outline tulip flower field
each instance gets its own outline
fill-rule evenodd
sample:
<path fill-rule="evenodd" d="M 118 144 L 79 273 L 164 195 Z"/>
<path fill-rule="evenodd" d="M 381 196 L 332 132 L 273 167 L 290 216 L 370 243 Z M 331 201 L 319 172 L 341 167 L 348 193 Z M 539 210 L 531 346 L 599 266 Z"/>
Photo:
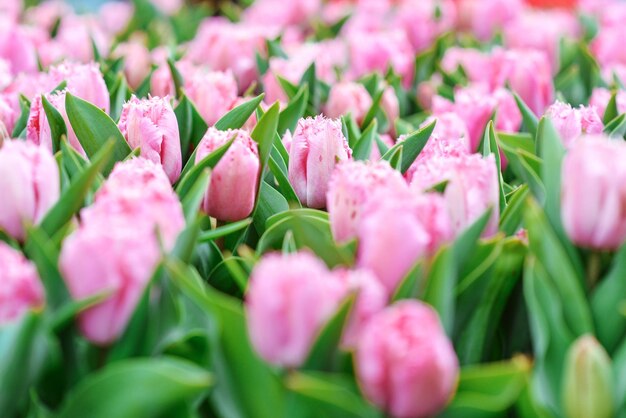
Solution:
<path fill-rule="evenodd" d="M 214 1 L 153 0 L 66 1 L 0 0 L 0 418 L 626 418 L 626 0 L 270 0 Z"/>

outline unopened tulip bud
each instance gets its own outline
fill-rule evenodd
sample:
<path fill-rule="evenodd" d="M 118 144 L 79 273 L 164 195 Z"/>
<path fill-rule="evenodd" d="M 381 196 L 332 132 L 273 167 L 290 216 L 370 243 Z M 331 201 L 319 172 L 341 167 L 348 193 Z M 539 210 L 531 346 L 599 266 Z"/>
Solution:
<path fill-rule="evenodd" d="M 60 192 L 59 170 L 55 159 L 48 150 L 27 142 L 16 140 L 6 140 L 0 149 L 0 228 L 15 238 L 21 241 L 25 238 L 24 224 L 37 224 L 58 199 Z"/>
<path fill-rule="evenodd" d="M 361 389 L 367 398 L 395 418 L 424 418 L 434 416 L 445 407 L 455 391 L 459 373 L 459 364 L 454 350 L 441 325 L 436 311 L 422 302 L 413 300 L 399 302 L 375 315 L 363 331 L 356 352 L 356 373 Z"/>
<path fill-rule="evenodd" d="M 108 90 L 102 74 L 96 64 L 85 64 L 63 63 L 50 69 L 50 76 L 53 82 L 57 85 L 64 81 L 67 83 L 67 90 L 74 95 L 82 99 L 91 103 L 101 109 L 106 113 L 109 113 L 110 107 L 110 99 Z"/>
<path fill-rule="evenodd" d="M 196 163 L 218 148 L 234 138 L 232 145 L 213 169 L 211 176 L 210 184 L 202 205 L 203 210 L 211 216 L 223 221 L 233 221 L 240 220 L 250 215 L 254 207 L 260 170 L 260 164 L 257 145 L 248 132 L 240 129 L 223 131 L 210 127 L 199 145 L 196 154 Z"/>
<path fill-rule="evenodd" d="M 551 120 L 566 147 L 570 146 L 572 142 L 583 134 L 601 134 L 604 128 L 603 123 L 595 108 L 582 106 L 575 108 L 568 104 L 557 101 L 546 110 L 546 117 Z"/>
<path fill-rule="evenodd" d="M 604 349 L 592 335 L 584 335 L 575 341 L 570 348 L 566 358 L 562 387 L 564 412 L 567 418 L 610 418 L 614 416 L 614 398 L 615 382 L 610 358 Z"/>
<path fill-rule="evenodd" d="M 326 206 L 326 196 L 330 179 L 337 163 L 343 161 L 351 159 L 352 152 L 349 147 L 348 143 L 341 130 L 341 125 L 339 121 L 326 118 L 322 116 L 300 120 L 293 136 L 290 148 L 290 157 L 288 171 L 289 180 L 301 202 L 305 205 L 312 208 L 322 208 Z"/>
<path fill-rule="evenodd" d="M 26 312 L 30 309 L 36 309 L 42 307 L 44 303 L 44 290 L 39 278 L 37 271 L 34 265 L 19 252 L 3 242 L 0 241 L 0 326 L 16 321 Z"/>
<path fill-rule="evenodd" d="M 326 266 L 318 259 L 307 253 L 299 253 L 290 255 L 272 254 L 266 255 L 255 267 L 252 273 L 246 298 L 246 311 L 248 330 L 253 346 L 262 358 L 273 364 L 289 367 L 297 367 L 305 360 L 316 337 L 326 321 L 329 320 L 346 294 L 346 287 L 342 280 L 330 273 Z"/>
<path fill-rule="evenodd" d="M 179 131 L 176 116 L 167 98 L 153 97 L 149 99 L 139 99 L 133 96 L 123 107 L 119 123 L 119 128 L 132 149 L 139 147 L 141 151 L 141 156 L 162 165 L 171 183 L 175 182 L 181 174 L 182 162 Z"/>
<path fill-rule="evenodd" d="M 362 84 L 351 82 L 342 82 L 336 84 L 331 87 L 327 104 L 325 108 L 326 115 L 331 118 L 338 118 L 349 113 L 353 116 L 356 122 L 360 124 L 372 105 L 372 99 L 368 92 Z"/>
<path fill-rule="evenodd" d="M 212 127 L 221 117 L 227 113 L 238 98 L 238 92 L 236 80 L 231 72 L 211 72 L 197 71 L 185 79 L 184 91 L 196 106 L 198 111 L 208 125 Z"/>

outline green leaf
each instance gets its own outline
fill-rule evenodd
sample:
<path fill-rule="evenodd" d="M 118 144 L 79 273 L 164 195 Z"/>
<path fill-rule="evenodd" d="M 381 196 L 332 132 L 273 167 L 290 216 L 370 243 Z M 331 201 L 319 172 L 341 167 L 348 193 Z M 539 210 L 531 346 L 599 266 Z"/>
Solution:
<path fill-rule="evenodd" d="M 265 94 L 263 93 L 235 107 L 223 116 L 215 123 L 214 127 L 219 130 L 236 129 L 241 128 L 254 112 L 262 101 Z"/>
<path fill-rule="evenodd" d="M 177 69 L 175 63 L 172 59 L 168 57 L 167 62 L 172 78 L 174 85 L 177 98 L 181 98 L 183 94 L 183 90 L 184 82 L 183 78 L 181 74 Z"/>
<path fill-rule="evenodd" d="M 377 134 L 377 122 L 375 118 L 368 126 L 362 134 L 354 146 L 353 151 L 353 158 L 356 160 L 368 160 L 371 154 L 372 147 L 374 140 L 374 138 Z"/>
<path fill-rule="evenodd" d="M 297 93 L 289 102 L 287 106 L 280 114 L 278 126 L 278 132 L 281 136 L 288 130 L 293 133 L 300 118 L 302 118 L 305 114 L 306 109 L 309 97 L 309 90 L 307 84 L 301 86 Z"/>
<path fill-rule="evenodd" d="M 489 154 L 493 154 L 495 159 L 498 179 L 499 191 L 499 205 L 500 211 L 503 211 L 507 205 L 503 187 L 503 182 L 501 164 L 500 153 L 494 128 L 493 120 L 490 120 L 486 128 L 483 140 L 483 156 L 488 156 Z"/>
<path fill-rule="evenodd" d="M 253 216 L 254 224 L 255 228 L 260 235 L 266 231 L 266 220 L 275 214 L 287 211 L 289 209 L 289 205 L 285 197 L 265 181 L 261 181 L 259 189 L 259 196 L 257 200 L 257 204 Z"/>
<path fill-rule="evenodd" d="M 616 351 L 615 355 L 613 357 L 613 362 L 616 379 L 614 392 L 617 396 L 616 403 L 618 411 L 623 411 L 626 406 L 626 340 L 622 340 L 621 344 Z"/>
<path fill-rule="evenodd" d="M 115 162 L 123 160 L 127 155 L 131 153 L 131 150 L 123 136 L 113 120 L 100 109 L 94 105 L 77 97 L 68 92 L 66 96 L 65 104 L 68 117 L 74 131 L 78 139 L 89 158 L 94 158 L 100 149 L 104 147 L 105 143 L 112 139 L 112 157 L 107 164 L 102 167 L 103 173 L 108 174 L 112 169 Z"/>
<path fill-rule="evenodd" d="M 517 93 L 513 92 L 514 97 L 517 105 L 522 115 L 523 125 L 523 129 L 528 132 L 534 137 L 536 134 L 538 126 L 538 118 L 534 113 L 519 96 Z"/>
<path fill-rule="evenodd" d="M 65 122 L 62 116 L 59 112 L 48 100 L 45 95 L 41 96 L 42 101 L 42 105 L 45 112 L 48 123 L 50 127 L 51 133 L 52 147 L 53 153 L 59 152 L 60 147 L 60 141 L 62 136 L 67 134 L 67 130 Z"/>
<path fill-rule="evenodd" d="M 372 105 L 366 114 L 361 125 L 363 127 L 368 127 L 374 119 L 380 108 L 382 98 L 385 90 L 381 88 L 373 97 L 372 101 Z"/>
<path fill-rule="evenodd" d="M 448 335 L 451 335 L 453 327 L 455 312 L 455 305 L 454 301 L 455 297 L 454 288 L 456 284 L 457 276 L 457 267 L 454 261 L 453 252 L 450 247 L 442 247 L 435 257 L 429 272 L 428 279 L 424 293 L 423 300 L 432 306 L 439 314 L 443 327 Z"/>
<path fill-rule="evenodd" d="M 404 174 L 415 160 L 426 144 L 434 129 L 436 123 L 436 119 L 408 136 L 404 140 L 399 142 L 388 150 L 380 159 L 390 161 L 391 157 L 399 147 L 404 147 L 400 172 Z"/>
<path fill-rule="evenodd" d="M 214 240 L 244 229 L 252 223 L 252 218 L 245 218 L 245 219 L 227 224 L 216 228 L 212 230 L 202 233 L 199 238 L 199 242 L 206 242 Z"/>
<path fill-rule="evenodd" d="M 399 147 L 390 149 L 389 151 L 393 151 L 393 152 L 389 157 L 389 165 L 396 170 L 401 172 L 403 155 L 403 148 L 404 147 L 400 146 Z"/>
<path fill-rule="evenodd" d="M 279 104 L 275 102 L 264 114 L 260 119 L 251 134 L 251 137 L 257 142 L 259 154 L 259 159 L 261 163 L 261 172 L 263 172 L 267 164 L 270 154 L 278 124 L 279 116 Z"/>
<path fill-rule="evenodd" d="M 356 298 L 356 295 L 352 294 L 342 303 L 333 316 L 323 327 L 312 346 L 307 358 L 302 367 L 305 370 L 312 370 L 333 371 L 337 369 L 339 353 L 338 350 L 343 333 Z"/>
<path fill-rule="evenodd" d="M 205 394 L 212 383 L 212 376 L 206 371 L 190 362 L 172 357 L 162 357 L 151 359 L 135 359 L 116 362 L 82 380 L 68 397 L 57 418 L 68 418 L 88 415 L 93 418 L 106 417 L 129 418 L 140 417 L 162 417 L 165 412 L 174 410 L 188 404 L 200 395 Z"/>
<path fill-rule="evenodd" d="M 40 225 L 41 230 L 51 237 L 73 218 L 76 212 L 82 207 L 85 197 L 89 190 L 91 185 L 96 179 L 99 173 L 111 158 L 114 151 L 114 141 L 109 141 L 104 143 L 98 152 L 93 156 L 91 164 L 69 187 L 63 194 L 57 202 L 48 212 L 43 219 Z"/>
<path fill-rule="evenodd" d="M 423 291 L 426 281 L 426 274 L 424 270 L 423 261 L 420 260 L 407 274 L 396 289 L 391 299 L 394 302 L 405 299 L 417 299 Z"/>
<path fill-rule="evenodd" d="M 269 166 L 270 170 L 276 179 L 281 194 L 285 197 L 287 201 L 301 208 L 301 203 L 289 181 L 288 178 L 282 170 L 277 162 L 274 158 L 270 156 L 269 162 Z"/>
<path fill-rule="evenodd" d="M 196 218 L 202 201 L 209 187 L 211 176 L 211 172 L 209 168 L 205 168 L 198 176 L 191 187 L 182 199 L 181 202 L 187 224 L 193 222 Z"/>
<path fill-rule="evenodd" d="M 119 74 L 112 90 L 111 89 L 110 110 L 110 115 L 113 120 L 118 120 L 121 114 L 123 107 L 124 103 L 131 98 L 131 93 L 126 79 L 123 74 Z"/>
<path fill-rule="evenodd" d="M 195 106 L 187 96 L 183 94 L 179 101 L 179 103 L 174 110 L 178 124 L 183 161 L 186 161 L 183 171 L 184 174 L 193 164 L 195 155 L 195 151 L 188 157 L 191 146 L 196 147 L 203 137 L 207 130 L 208 126 L 199 113 Z"/>
<path fill-rule="evenodd" d="M 21 110 L 20 116 L 17 120 L 14 126 L 13 132 L 11 134 L 11 138 L 16 138 L 21 137 L 21 134 L 25 131 L 30 112 L 30 107 L 31 103 L 26 97 L 20 94 L 19 98 L 20 112 Z"/>
<path fill-rule="evenodd" d="M 623 113 L 615 118 L 606 125 L 603 131 L 608 135 L 613 138 L 619 139 L 624 137 L 626 133 L 626 113 Z"/>
<path fill-rule="evenodd" d="M 175 190 L 182 201 L 188 194 L 199 177 L 205 169 L 209 168 L 213 169 L 218 164 L 220 160 L 226 153 L 235 139 L 231 138 L 228 142 L 216 149 L 190 168 L 187 172 L 182 173 Z"/>
<path fill-rule="evenodd" d="M 519 229 L 522 222 L 525 203 L 529 194 L 529 185 L 523 184 L 514 191 L 509 197 L 509 202 L 502 214 L 500 220 L 500 230 L 504 232 L 507 236 L 515 234 Z"/>
<path fill-rule="evenodd" d="M 612 93 L 603 116 L 603 121 L 604 125 L 608 125 L 612 121 L 619 115 L 619 111 L 617 105 L 617 90 L 612 92 Z"/>

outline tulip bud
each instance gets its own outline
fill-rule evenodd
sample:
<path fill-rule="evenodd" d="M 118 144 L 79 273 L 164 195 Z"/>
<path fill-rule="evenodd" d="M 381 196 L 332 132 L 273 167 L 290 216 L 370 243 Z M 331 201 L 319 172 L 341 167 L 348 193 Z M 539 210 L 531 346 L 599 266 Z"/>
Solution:
<path fill-rule="evenodd" d="M 106 113 L 109 113 L 110 107 L 110 99 L 107 87 L 102 74 L 96 64 L 84 64 L 65 63 L 52 67 L 49 72 L 53 83 L 58 85 L 64 80 L 67 84 L 67 90 L 74 95 L 82 99 L 91 103 L 101 109 Z"/>
<path fill-rule="evenodd" d="M 345 329 L 344 330 L 341 345 L 347 349 L 354 349 L 356 346 L 364 329 L 374 315 L 384 309 L 387 303 L 388 297 L 387 291 L 384 287 L 372 273 L 367 270 L 354 270 L 341 269 L 333 271 L 333 275 L 337 276 L 344 284 L 348 291 L 356 292 L 356 298 Z"/>
<path fill-rule="evenodd" d="M 185 80 L 184 90 L 187 95 L 193 102 L 196 106 L 198 111 L 208 125 L 212 126 L 229 110 L 237 99 L 237 85 L 233 75 L 230 71 L 226 72 L 211 72 L 197 71 Z"/>
<path fill-rule="evenodd" d="M 470 30 L 480 41 L 489 41 L 497 31 L 512 21 L 522 12 L 524 5 L 522 0 L 458 0 L 457 3 L 459 9 L 458 13 L 460 20 L 460 25 L 463 29 Z"/>
<path fill-rule="evenodd" d="M 484 158 L 477 154 L 472 154 L 449 158 L 434 158 L 416 167 L 413 176 L 411 187 L 421 191 L 425 191 L 440 183 L 447 181 L 444 195 L 455 234 L 457 234 L 469 226 L 479 218 L 491 207 L 492 213 L 484 232 L 483 236 L 491 236 L 497 232 L 499 217 L 499 195 L 498 174 L 494 155 Z"/>
<path fill-rule="evenodd" d="M 590 100 L 590 107 L 595 108 L 598 114 L 603 117 L 605 115 L 606 109 L 611 98 L 611 93 L 608 89 L 602 88 L 594 88 Z M 616 97 L 616 101 L 618 112 L 619 114 L 626 113 L 626 91 L 622 90 L 618 90 Z"/>
<path fill-rule="evenodd" d="M 11 22 L 3 22 L 0 32 L 0 56 L 9 63 L 12 74 L 16 75 L 20 73 L 33 73 L 37 71 L 37 52 L 33 40 L 27 35 L 26 28 Z"/>
<path fill-rule="evenodd" d="M 583 136 L 572 144 L 564 158 L 562 167 L 561 206 L 561 214 L 565 231 L 571 240 L 579 246 L 602 250 L 615 250 L 626 240 L 626 214 L 623 210 L 623 203 L 626 199 L 626 189 L 623 184 L 626 179 L 626 170 L 623 163 L 626 158 L 626 144 L 611 140 L 603 136 Z"/>
<path fill-rule="evenodd" d="M 255 267 L 251 275 L 245 305 L 248 329 L 252 344 L 261 357 L 272 364 L 289 367 L 297 367 L 305 360 L 311 346 L 324 324 L 335 312 L 346 293 L 346 287 L 339 278 L 331 274 L 322 262 L 307 252 L 287 255 L 275 254 L 266 255 Z"/>
<path fill-rule="evenodd" d="M 331 178 L 327 198 L 327 205 L 332 232 L 336 241 L 344 242 L 356 237 L 361 213 L 365 204 L 378 190 L 389 188 L 399 188 L 407 186 L 399 172 L 395 170 L 385 161 L 375 163 L 356 161 L 346 161 L 338 165 Z"/>
<path fill-rule="evenodd" d="M 24 313 L 30 309 L 36 309 L 42 307 L 44 303 L 44 290 L 35 267 L 32 263 L 25 258 L 22 254 L 5 243 L 0 241 L 0 327 L 11 322 L 19 320 Z"/>
<path fill-rule="evenodd" d="M 36 96 L 31 103 L 30 112 L 27 122 L 26 139 L 34 143 L 47 149 L 51 152 L 53 150 L 51 129 L 49 123 L 43 104 L 42 96 Z M 65 107 L 66 90 L 45 95 L 46 98 L 55 109 L 59 112 L 63 119 L 67 130 L 67 139 L 70 145 L 82 156 L 87 156 L 74 131 L 67 114 Z"/>
<path fill-rule="evenodd" d="M 290 157 L 288 171 L 289 180 L 301 202 L 305 205 L 312 208 L 322 208 L 326 206 L 326 197 L 329 181 L 335 166 L 338 162 L 351 159 L 352 152 L 349 147 L 348 143 L 341 130 L 341 125 L 339 121 L 325 118 L 321 115 L 314 118 L 301 119 L 294 133 L 290 149 Z"/>
<path fill-rule="evenodd" d="M 131 41 L 118 45 L 115 50 L 114 55 L 116 57 L 124 57 L 124 72 L 129 85 L 132 89 L 137 89 L 150 72 L 151 60 L 151 56 L 149 51 L 144 44 L 137 40 L 131 40 Z"/>
<path fill-rule="evenodd" d="M 6 140 L 0 149 L 0 223 L 0 228 L 21 242 L 25 237 L 24 223 L 37 224 L 58 199 L 60 192 L 59 171 L 55 160 L 49 151 L 27 142 L 16 140 Z"/>
<path fill-rule="evenodd" d="M 351 82 L 342 82 L 336 84 L 331 87 L 327 104 L 325 108 L 326 115 L 331 118 L 338 118 L 350 112 L 358 124 L 362 123 L 364 118 L 372 105 L 372 99 L 368 92 L 362 84 Z"/>
<path fill-rule="evenodd" d="M 149 99 L 139 99 L 133 96 L 123 107 L 118 126 L 132 149 L 140 147 L 141 156 L 162 165 L 172 184 L 179 178 L 182 167 L 182 162 L 179 131 L 176 117 L 167 97 L 165 98 L 153 97 Z"/>
<path fill-rule="evenodd" d="M 573 108 L 568 104 L 557 101 L 546 110 L 546 117 L 550 119 L 560 136 L 565 146 L 570 147 L 571 143 L 583 134 L 601 134 L 604 127 L 602 121 L 594 108 L 581 106 L 578 108 Z"/>
<path fill-rule="evenodd" d="M 7 132 L 10 134 L 13 130 L 18 117 L 18 113 L 11 104 L 11 100 L 8 94 L 0 94 L 0 122 L 2 122 Z"/>
<path fill-rule="evenodd" d="M 361 389 L 367 398 L 392 416 L 398 418 L 424 418 L 433 416 L 443 409 L 454 393 L 459 373 L 458 361 L 452 345 L 441 326 L 437 313 L 429 306 L 419 301 L 412 300 L 399 302 L 374 316 L 364 330 L 358 345 L 355 359 L 356 373 Z"/>
<path fill-rule="evenodd" d="M 576 340 L 569 349 L 566 359 L 562 388 L 564 413 L 567 418 L 609 418 L 614 416 L 614 392 L 615 384 L 611 361 L 605 350 L 592 335 L 584 335 Z"/>
<path fill-rule="evenodd" d="M 453 30 L 457 19 L 457 9 L 454 1 L 450 0 L 437 1 L 427 0 L 413 3 L 408 2 L 404 3 L 398 3 L 400 6 L 395 19 L 395 24 L 406 32 L 413 48 L 417 52 L 422 51 L 433 45 L 437 37 L 447 31 Z"/>
<path fill-rule="evenodd" d="M 196 163 L 234 137 L 234 141 L 226 153 L 215 166 L 212 173 L 209 187 L 206 193 L 202 206 L 203 210 L 211 216 L 223 221 L 233 221 L 240 220 L 250 215 L 254 207 L 260 170 L 260 164 L 257 145 L 246 130 L 231 130 L 223 131 L 210 127 L 198 146 L 196 154 Z"/>
<path fill-rule="evenodd" d="M 381 109 L 385 114 L 389 123 L 389 132 L 395 132 L 395 121 L 399 118 L 400 114 L 400 106 L 398 98 L 395 91 L 393 87 L 387 86 L 384 90 L 381 100 L 380 105 Z"/>
<path fill-rule="evenodd" d="M 387 189 L 370 198 L 361 215 L 361 220 L 357 230 L 359 240 L 356 266 L 371 270 L 386 288 L 389 294 L 393 293 L 400 282 L 421 257 L 432 255 L 442 244 L 452 238 L 453 231 L 444 199 L 436 193 L 420 194 L 412 193 L 406 186 L 402 188 Z"/>

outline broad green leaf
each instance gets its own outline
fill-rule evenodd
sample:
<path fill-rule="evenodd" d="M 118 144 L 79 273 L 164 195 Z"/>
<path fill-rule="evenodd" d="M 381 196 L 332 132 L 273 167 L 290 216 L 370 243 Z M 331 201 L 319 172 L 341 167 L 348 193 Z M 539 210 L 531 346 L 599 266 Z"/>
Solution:
<path fill-rule="evenodd" d="M 252 223 L 252 218 L 245 218 L 245 219 L 227 224 L 216 228 L 206 232 L 202 233 L 199 238 L 199 242 L 205 242 L 214 240 L 244 229 Z"/>
<path fill-rule="evenodd" d="M 439 314 L 444 329 L 447 335 L 451 335 L 453 327 L 455 312 L 455 295 L 454 288 L 456 284 L 458 270 L 454 258 L 454 253 L 450 247 L 443 247 L 439 251 L 434 259 L 428 275 L 428 279 L 424 293 L 423 300 L 432 306 Z"/>
<path fill-rule="evenodd" d="M 266 223 L 266 227 L 271 227 L 283 220 L 289 219 L 295 215 L 302 216 L 317 218 L 325 222 L 329 222 L 329 217 L 328 212 L 316 209 L 306 208 L 301 208 L 293 209 L 286 212 L 282 212 L 274 215 L 268 218 Z"/>
<path fill-rule="evenodd" d="M 372 147 L 374 142 L 374 138 L 377 134 L 377 122 L 375 118 L 368 126 L 362 134 L 354 146 L 353 151 L 353 158 L 356 160 L 368 160 L 371 154 Z"/>
<path fill-rule="evenodd" d="M 214 169 L 220 160 L 226 153 L 234 141 L 234 137 L 228 141 L 228 142 L 216 149 L 190 168 L 187 172 L 182 173 L 175 189 L 178 195 L 183 200 L 192 188 L 198 178 L 206 168 Z"/>
<path fill-rule="evenodd" d="M 11 138 L 17 138 L 22 137 L 22 134 L 25 133 L 26 128 L 30 112 L 30 107 L 31 103 L 24 95 L 20 94 L 19 99 L 20 113 L 19 117 L 15 123 L 13 131 L 11 134 Z"/>
<path fill-rule="evenodd" d="M 514 191 L 509 197 L 508 205 L 502 213 L 500 220 L 500 230 L 504 232 L 507 236 L 515 234 L 519 229 L 523 219 L 523 212 L 529 192 L 529 185 L 523 184 Z"/>
<path fill-rule="evenodd" d="M 175 63 L 172 58 L 167 58 L 167 62 L 171 75 L 174 85 L 177 99 L 181 97 L 183 93 L 184 80 L 181 74 L 176 67 Z"/>
<path fill-rule="evenodd" d="M 417 299 L 423 291 L 425 286 L 427 277 L 424 268 L 423 261 L 420 261 L 413 266 L 400 283 L 396 289 L 391 299 L 394 302 L 405 299 Z"/>
<path fill-rule="evenodd" d="M 264 98 L 264 93 L 259 95 L 237 106 L 223 116 L 215 123 L 214 127 L 219 130 L 236 129 L 240 129 L 255 111 Z"/>
<path fill-rule="evenodd" d="M 384 160 L 390 161 L 391 157 L 396 151 L 398 148 L 403 147 L 403 153 L 401 167 L 400 171 L 404 174 L 415 160 L 426 144 L 434 129 L 436 123 L 436 119 L 430 123 L 411 134 L 407 136 L 404 140 L 399 142 L 388 150 L 381 158 Z"/>
<path fill-rule="evenodd" d="M 605 126 L 604 131 L 606 134 L 613 138 L 619 139 L 623 139 L 626 133 L 626 112 L 616 117 Z"/>
<path fill-rule="evenodd" d="M 187 225 L 195 220 L 202 201 L 209 187 L 211 176 L 211 172 L 209 168 L 205 168 L 198 176 L 191 187 L 182 199 L 181 202 Z"/>
<path fill-rule="evenodd" d="M 66 96 L 65 106 L 68 117 L 74 131 L 78 139 L 89 158 L 94 158 L 100 149 L 104 147 L 105 143 L 112 139 L 112 157 L 103 168 L 103 173 L 108 174 L 111 170 L 115 162 L 123 160 L 132 151 L 114 121 L 100 109 L 94 105 L 75 96 L 68 92 Z"/>
<path fill-rule="evenodd" d="M 63 407 L 59 413 L 57 418 L 68 418 L 88 415 L 93 418 L 115 417 L 119 418 L 152 417 L 162 417 L 164 413 L 188 404 L 199 396 L 208 392 L 213 380 L 211 374 L 191 362 L 173 357 L 162 357 L 151 359 L 135 359 L 116 362 L 111 364 L 99 371 L 88 376 L 69 394 Z"/>
<path fill-rule="evenodd" d="M 605 112 L 603 116 L 603 121 L 604 125 L 608 125 L 612 121 L 619 115 L 619 111 L 617 105 L 617 90 L 612 92 L 611 96 L 606 108 Z"/>
<path fill-rule="evenodd" d="M 390 151 L 393 151 L 389 158 L 389 165 L 396 170 L 401 172 L 403 155 L 403 148 L 404 147 L 400 146 L 399 147 L 390 149 Z"/>
<path fill-rule="evenodd" d="M 301 86 L 297 93 L 289 102 L 286 108 L 280 112 L 278 127 L 278 132 L 281 136 L 288 130 L 293 133 L 300 118 L 302 118 L 305 114 L 306 109 L 309 97 L 309 90 L 307 84 Z"/>
<path fill-rule="evenodd" d="M 257 142 L 259 155 L 259 159 L 261 163 L 261 172 L 263 172 L 269 158 L 271 149 L 272 148 L 278 124 L 279 116 L 279 107 L 278 103 L 276 103 L 268 109 L 260 119 L 251 134 L 251 137 Z"/>
<path fill-rule="evenodd" d="M 42 104 L 49 126 L 50 126 L 52 145 L 52 152 L 55 153 L 60 150 L 60 141 L 62 136 L 67 134 L 67 130 L 65 122 L 62 116 L 59 112 L 48 100 L 45 95 L 40 96 L 42 100 Z"/>
<path fill-rule="evenodd" d="M 301 203 L 289 181 L 287 176 L 285 174 L 281 169 L 278 162 L 274 158 L 270 156 L 268 163 L 271 172 L 274 176 L 278 184 L 278 188 L 287 201 L 300 207 Z"/>
<path fill-rule="evenodd" d="M 377 93 L 373 95 L 372 105 L 366 114 L 361 125 L 363 127 L 368 127 L 375 118 L 379 110 L 381 105 L 381 101 L 385 90 L 381 88 Z"/>
<path fill-rule="evenodd" d="M 273 215 L 289 210 L 289 205 L 285 197 L 265 181 L 261 181 L 259 189 L 259 196 L 257 200 L 257 204 L 253 216 L 255 229 L 260 235 L 264 233 L 266 229 L 266 220 Z"/>
<path fill-rule="evenodd" d="M 534 113 L 519 96 L 515 91 L 513 94 L 518 107 L 522 115 L 523 125 L 524 130 L 530 133 L 534 137 L 536 134 L 539 122 L 537 117 Z"/>
<path fill-rule="evenodd" d="M 182 156 L 185 163 L 183 173 L 186 173 L 194 163 L 195 152 L 199 143 L 206 132 L 208 127 L 206 123 L 192 102 L 187 96 L 183 94 L 179 101 L 179 103 L 174 110 L 179 129 Z M 193 153 L 188 157 L 191 147 L 195 148 Z"/>
<path fill-rule="evenodd" d="M 494 128 L 493 120 L 490 120 L 486 128 L 483 140 L 483 156 L 488 156 L 489 154 L 493 154 L 495 159 L 498 179 L 499 191 L 499 206 L 501 212 L 506 208 L 507 202 L 504 194 L 501 164 L 500 152 Z"/>

